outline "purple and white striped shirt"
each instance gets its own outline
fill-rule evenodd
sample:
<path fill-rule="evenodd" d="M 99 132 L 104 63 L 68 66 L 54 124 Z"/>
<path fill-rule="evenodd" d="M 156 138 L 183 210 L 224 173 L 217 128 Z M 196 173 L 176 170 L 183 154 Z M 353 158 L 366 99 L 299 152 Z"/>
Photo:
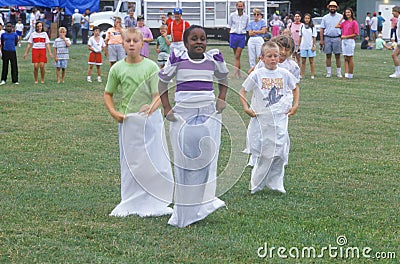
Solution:
<path fill-rule="evenodd" d="M 197 95 L 213 96 L 214 86 L 213 88 L 214 77 L 218 80 L 226 79 L 229 71 L 226 66 L 226 64 L 220 51 L 216 49 L 214 49 L 204 53 L 204 59 L 197 61 L 190 59 L 186 51 L 180 51 L 180 50 L 172 52 L 164 68 L 159 73 L 160 80 L 165 83 L 169 83 L 175 76 L 177 85 L 176 88 L 175 101 L 180 101 L 176 98 L 187 98 L 191 96 L 190 94 Z"/>

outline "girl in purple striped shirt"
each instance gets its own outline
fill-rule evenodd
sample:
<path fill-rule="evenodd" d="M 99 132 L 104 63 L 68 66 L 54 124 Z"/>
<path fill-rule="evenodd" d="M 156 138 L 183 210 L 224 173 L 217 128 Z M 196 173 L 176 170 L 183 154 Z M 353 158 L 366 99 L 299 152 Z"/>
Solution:
<path fill-rule="evenodd" d="M 159 73 L 160 80 L 159 89 L 166 119 L 170 121 L 170 138 L 174 154 L 175 185 L 174 202 L 174 211 L 168 223 L 181 228 L 187 226 L 204 218 L 209 214 L 221 207 L 226 206 L 223 201 L 215 197 L 217 164 L 221 130 L 221 113 L 226 106 L 225 101 L 227 89 L 227 80 L 228 70 L 221 53 L 216 49 L 206 52 L 206 35 L 204 30 L 201 26 L 192 25 L 183 33 L 183 39 L 186 50 L 174 50 L 163 69 Z M 176 79 L 175 94 L 174 98 L 175 106 L 171 107 L 168 96 L 168 84 L 174 78 Z M 216 103 L 213 86 L 214 78 L 218 81 L 219 94 Z"/>

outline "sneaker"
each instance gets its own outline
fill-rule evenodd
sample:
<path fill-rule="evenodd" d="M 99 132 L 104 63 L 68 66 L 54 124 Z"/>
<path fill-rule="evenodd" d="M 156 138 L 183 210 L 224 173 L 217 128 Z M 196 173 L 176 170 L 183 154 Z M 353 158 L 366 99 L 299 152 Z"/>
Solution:
<path fill-rule="evenodd" d="M 102 81 L 101 76 L 98 76 L 97 79 L 97 81 L 101 83 Z"/>
<path fill-rule="evenodd" d="M 331 74 L 329 73 L 327 73 L 326 78 L 330 78 L 331 76 Z"/>
<path fill-rule="evenodd" d="M 400 78 L 400 73 L 395 72 L 395 73 L 392 74 L 388 77 L 393 78 Z M 3 80 L 2 83 L 0 85 L 4 84 L 3 83 Z"/>
<path fill-rule="evenodd" d="M 313 76 L 311 76 L 311 79 L 315 79 L 315 77 Z"/>
<path fill-rule="evenodd" d="M 0 82 L 0 85 L 3 85 L 7 83 L 3 80 L 3 81 Z"/>
<path fill-rule="evenodd" d="M 338 78 L 342 78 L 343 77 L 341 73 L 338 73 L 337 76 Z"/>
<path fill-rule="evenodd" d="M 18 47 L 21 47 L 21 44 L 19 42 Z"/>
<path fill-rule="evenodd" d="M 19 85 L 19 82 L 16 82 L 12 84 Z"/>
<path fill-rule="evenodd" d="M 87 82 L 92 82 L 91 77 L 89 75 L 87 78 Z"/>

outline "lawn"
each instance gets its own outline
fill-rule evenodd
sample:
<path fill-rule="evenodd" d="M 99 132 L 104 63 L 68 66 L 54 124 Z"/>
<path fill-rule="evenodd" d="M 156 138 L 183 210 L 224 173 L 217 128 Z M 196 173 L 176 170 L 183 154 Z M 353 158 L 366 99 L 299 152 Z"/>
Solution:
<path fill-rule="evenodd" d="M 325 79 L 324 55 L 319 52 L 316 62 L 316 79 L 311 81 L 308 67 L 305 80 L 301 81 L 301 98 L 298 114 L 290 118 L 291 152 L 285 175 L 286 196 L 266 190 L 251 195 L 248 189 L 251 168 L 243 169 L 244 155 L 236 152 L 244 146 L 244 126 L 250 119 L 243 114 L 236 94 L 243 80 L 231 80 L 228 101 L 230 111 L 225 112 L 226 128 L 223 134 L 219 171 L 228 170 L 227 182 L 231 183 L 221 196 L 228 208 L 219 210 L 200 222 L 183 229 L 167 226 L 168 217 L 141 218 L 137 217 L 115 218 L 108 215 L 120 199 L 119 155 L 117 140 L 117 124 L 106 111 L 102 99 L 105 83 L 86 83 L 86 76 L 88 51 L 81 45 L 72 46 L 65 84 L 56 84 L 55 70 L 52 63 L 47 64 L 46 84 L 33 84 L 33 68 L 29 59 L 22 60 L 25 45 L 18 49 L 20 85 L 13 85 L 9 76 L 7 84 L 0 87 L 0 263 L 270 263 L 330 263 L 371 263 L 381 256 L 381 263 L 399 263 L 400 255 L 400 120 L 399 116 L 400 80 L 387 78 L 395 70 L 389 51 L 362 51 L 357 48 L 355 56 L 355 78 L 351 81 L 335 78 Z M 314 247 L 320 257 L 301 258 L 301 249 Z M 228 63 L 233 63 L 232 51 L 226 46 L 220 46 Z M 360 257 L 345 254 L 349 249 L 359 248 Z M 109 66 L 107 62 L 102 67 L 102 75 L 105 82 Z M 247 50 L 243 51 L 242 61 L 247 71 Z M 295 259 L 296 249 L 300 249 L 299 258 Z"/>

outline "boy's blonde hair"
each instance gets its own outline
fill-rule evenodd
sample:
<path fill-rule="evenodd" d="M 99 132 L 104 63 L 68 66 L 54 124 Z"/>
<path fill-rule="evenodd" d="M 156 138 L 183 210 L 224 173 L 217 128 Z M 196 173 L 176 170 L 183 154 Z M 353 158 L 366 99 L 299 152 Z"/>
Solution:
<path fill-rule="evenodd" d="M 60 27 L 58 30 L 59 33 L 63 32 L 67 32 L 67 29 L 64 27 Z"/>
<path fill-rule="evenodd" d="M 126 29 L 122 31 L 122 39 L 124 40 L 126 39 L 126 35 L 129 34 L 134 34 L 138 35 L 142 42 L 143 42 L 143 35 L 141 30 L 137 28 L 126 28 Z"/>
<path fill-rule="evenodd" d="M 264 43 L 261 48 L 261 53 L 263 57 L 265 55 L 267 51 L 272 50 L 277 50 L 279 53 L 279 47 L 276 42 L 270 41 L 268 41 Z"/>
<path fill-rule="evenodd" d="M 161 25 L 159 29 L 162 30 L 163 29 L 167 30 L 167 25 Z"/>

